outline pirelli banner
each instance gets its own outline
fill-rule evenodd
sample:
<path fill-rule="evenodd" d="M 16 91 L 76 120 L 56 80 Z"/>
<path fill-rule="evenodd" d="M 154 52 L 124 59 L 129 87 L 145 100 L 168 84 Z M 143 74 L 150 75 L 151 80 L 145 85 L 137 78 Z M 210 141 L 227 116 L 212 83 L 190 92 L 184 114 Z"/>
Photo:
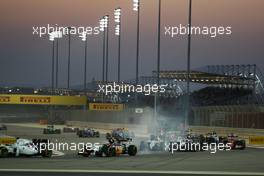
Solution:
<path fill-rule="evenodd" d="M 89 110 L 98 111 L 123 111 L 124 107 L 124 105 L 123 104 L 119 104 L 105 103 L 89 103 Z"/>
<path fill-rule="evenodd" d="M 264 145 L 264 136 L 253 136 L 249 137 L 249 144 L 256 145 Z"/>
<path fill-rule="evenodd" d="M 85 96 L 56 96 L 36 95 L 27 95 L 9 94 L 0 94 L 0 104 L 17 104 L 26 105 L 24 104 L 33 105 L 55 105 L 74 106 L 80 106 L 85 105 L 87 104 L 87 100 Z"/>

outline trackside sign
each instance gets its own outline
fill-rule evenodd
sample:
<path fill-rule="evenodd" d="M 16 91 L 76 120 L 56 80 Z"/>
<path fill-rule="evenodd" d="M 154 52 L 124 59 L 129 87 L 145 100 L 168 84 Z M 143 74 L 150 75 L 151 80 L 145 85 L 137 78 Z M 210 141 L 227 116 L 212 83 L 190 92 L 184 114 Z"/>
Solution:
<path fill-rule="evenodd" d="M 98 111 L 122 111 L 124 109 L 124 105 L 123 104 L 119 104 L 105 103 L 89 103 L 89 110 Z"/>
<path fill-rule="evenodd" d="M 85 96 L 62 96 L 42 95 L 33 95 L 13 94 L 0 94 L 0 104 L 15 104 L 26 105 L 24 104 L 33 105 L 64 105 L 69 106 L 74 105 L 79 106 L 83 106 L 87 104 L 87 100 Z"/>
<path fill-rule="evenodd" d="M 249 139 L 249 144 L 258 145 L 263 145 L 264 143 L 264 136 L 251 136 Z"/>

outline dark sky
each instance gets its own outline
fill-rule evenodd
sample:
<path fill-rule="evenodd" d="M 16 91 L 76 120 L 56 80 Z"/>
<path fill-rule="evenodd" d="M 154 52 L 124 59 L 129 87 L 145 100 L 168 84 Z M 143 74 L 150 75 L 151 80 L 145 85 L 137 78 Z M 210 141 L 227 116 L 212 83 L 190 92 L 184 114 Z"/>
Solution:
<path fill-rule="evenodd" d="M 123 26 L 122 33 L 122 46 L 121 57 L 122 61 L 121 74 L 121 80 L 135 78 L 136 40 L 136 14 L 132 9 L 132 0 L 0 0 L 0 55 L 1 59 L 0 70 L 0 85 L 23 85 L 46 86 L 50 85 L 51 59 L 51 42 L 46 38 L 41 38 L 32 35 L 32 26 L 47 26 L 47 24 L 63 26 L 96 26 L 100 18 L 107 13 L 111 15 L 111 23 L 113 24 L 113 10 L 118 6 L 122 7 L 123 12 L 122 21 Z M 206 36 L 193 36 L 192 43 L 192 69 L 210 64 L 257 64 L 259 68 L 264 69 L 263 57 L 264 53 L 263 43 L 264 39 L 264 21 L 263 0 L 193 0 L 193 24 L 197 26 L 232 26 L 232 35 L 213 38 Z M 161 70 L 168 70 L 186 69 L 187 36 L 181 36 L 170 38 L 164 35 L 164 26 L 177 26 L 181 24 L 187 25 L 188 13 L 188 0 L 162 0 L 162 7 Z M 156 69 L 157 47 L 157 8 L 158 0 L 142 0 L 141 9 L 140 40 L 140 75 L 150 75 L 152 70 Z M 102 46 L 102 40 L 101 35 L 88 37 L 88 80 L 101 78 Z M 72 44 L 72 64 L 71 85 L 81 84 L 83 80 L 83 70 L 84 54 L 83 43 L 78 37 L 74 37 Z M 117 38 L 114 34 L 113 27 L 111 24 L 109 46 L 110 80 L 117 80 Z M 61 87 L 66 86 L 67 42 L 66 37 L 60 41 L 59 76 L 59 83 Z"/>

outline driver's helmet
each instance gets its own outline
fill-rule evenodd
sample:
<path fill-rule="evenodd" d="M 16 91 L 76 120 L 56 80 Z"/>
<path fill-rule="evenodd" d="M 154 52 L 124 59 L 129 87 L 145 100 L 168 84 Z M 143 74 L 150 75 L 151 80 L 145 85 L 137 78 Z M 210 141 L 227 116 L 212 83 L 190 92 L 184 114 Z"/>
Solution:
<path fill-rule="evenodd" d="M 110 138 L 109 141 L 110 144 L 113 144 L 114 143 L 114 139 L 112 138 Z"/>

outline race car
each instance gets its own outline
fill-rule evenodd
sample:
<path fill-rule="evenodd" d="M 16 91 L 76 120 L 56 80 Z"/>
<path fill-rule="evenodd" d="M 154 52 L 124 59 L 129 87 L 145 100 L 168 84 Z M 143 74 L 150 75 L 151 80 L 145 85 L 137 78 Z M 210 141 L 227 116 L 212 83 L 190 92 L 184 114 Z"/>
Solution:
<path fill-rule="evenodd" d="M 80 129 L 75 127 L 69 126 L 65 127 L 63 129 L 64 134 L 65 133 L 77 133 L 79 130 Z"/>
<path fill-rule="evenodd" d="M 242 139 L 241 139 L 236 135 L 232 133 L 230 134 L 226 137 L 222 139 L 221 140 L 222 143 L 227 144 L 227 143 L 230 144 L 231 150 L 237 149 L 244 150 L 246 147 L 246 141 Z"/>
<path fill-rule="evenodd" d="M 46 129 L 45 127 L 43 130 L 43 134 L 61 134 L 61 129 L 56 129 L 55 130 L 54 125 L 48 125 Z"/>
<path fill-rule="evenodd" d="M 205 142 L 209 144 L 214 143 L 218 144 L 220 141 L 221 138 L 222 140 L 222 137 L 220 137 L 215 133 L 217 132 L 213 132 L 211 133 L 207 133 L 205 137 Z"/>
<path fill-rule="evenodd" d="M 115 129 L 114 129 L 110 132 L 112 133 L 106 133 L 106 139 L 108 139 L 108 140 L 112 138 L 116 139 L 114 140 L 123 141 L 132 141 L 133 138 L 135 138 L 135 134 L 124 128 L 117 128 Z"/>
<path fill-rule="evenodd" d="M 104 157 L 102 156 L 110 157 L 119 156 L 124 154 L 128 154 L 130 156 L 135 156 L 137 153 L 137 147 L 134 145 L 128 144 L 123 142 L 117 141 L 112 138 L 110 140 L 109 138 L 109 143 L 101 145 L 102 146 L 88 150 L 86 149 L 82 152 L 80 152 L 77 154 L 86 157 L 88 157 L 92 155 L 94 155 L 98 157 Z"/>
<path fill-rule="evenodd" d="M 190 152 L 203 151 L 203 146 L 205 142 L 205 137 L 203 135 L 195 134 L 188 132 L 183 136 L 179 136 L 176 141 L 172 142 L 170 142 L 169 147 L 169 149 L 170 153 L 173 149 L 175 151 L 186 152 Z"/>
<path fill-rule="evenodd" d="M 52 150 L 48 150 L 46 146 L 42 146 L 47 144 L 48 140 L 44 139 L 36 139 L 32 140 L 26 139 L 17 139 L 13 142 L 15 143 L 6 142 L 8 143 L 1 143 L 0 146 L 0 158 L 9 157 L 30 156 L 34 156 L 51 157 L 52 155 Z M 6 140 L 4 141 L 10 141 L 10 139 Z"/>
<path fill-rule="evenodd" d="M 140 151 L 164 151 L 165 147 L 165 143 L 164 140 L 159 137 L 160 136 L 151 135 L 149 140 L 147 142 L 143 141 L 140 142 Z"/>
<path fill-rule="evenodd" d="M 182 136 L 180 131 L 169 131 L 165 132 L 162 130 L 161 129 L 158 133 L 158 135 L 150 135 L 150 139 L 149 140 L 145 142 L 146 141 L 141 141 L 140 146 L 140 151 L 164 151 L 169 149 L 165 146 L 167 146 L 171 143 L 173 142 L 177 142 L 178 137 Z"/>
<path fill-rule="evenodd" d="M 6 125 L 2 125 L 4 124 L 0 125 L 0 131 L 3 130 L 7 130 L 7 129 Z"/>
<path fill-rule="evenodd" d="M 99 138 L 100 136 L 100 132 L 98 131 L 93 130 L 95 129 L 89 128 L 84 128 L 83 130 L 79 130 L 77 131 L 77 135 L 80 137 L 95 137 Z"/>

